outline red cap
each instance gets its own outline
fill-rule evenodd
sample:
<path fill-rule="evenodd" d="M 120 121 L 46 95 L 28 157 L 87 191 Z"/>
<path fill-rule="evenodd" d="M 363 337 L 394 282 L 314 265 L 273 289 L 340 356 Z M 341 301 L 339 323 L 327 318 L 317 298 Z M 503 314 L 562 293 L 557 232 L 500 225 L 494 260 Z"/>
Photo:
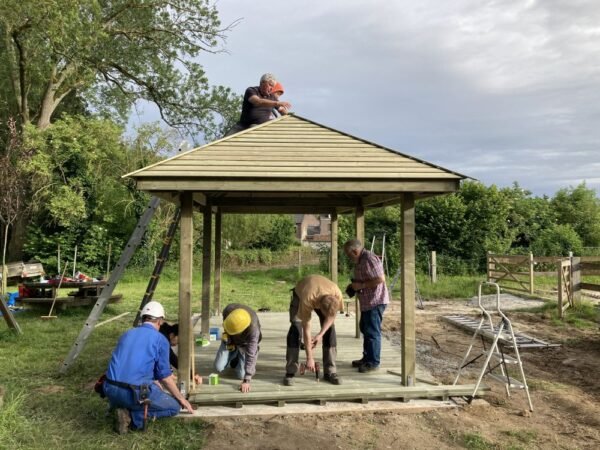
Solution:
<path fill-rule="evenodd" d="M 275 84 L 271 89 L 271 93 L 280 91 L 282 95 L 284 93 L 284 89 L 280 82 L 275 82 Z"/>

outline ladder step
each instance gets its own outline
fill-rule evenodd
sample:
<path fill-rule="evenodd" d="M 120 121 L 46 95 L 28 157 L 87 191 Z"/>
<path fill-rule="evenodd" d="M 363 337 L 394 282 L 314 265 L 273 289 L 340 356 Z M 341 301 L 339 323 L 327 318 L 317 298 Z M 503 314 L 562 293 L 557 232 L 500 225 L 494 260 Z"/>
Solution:
<path fill-rule="evenodd" d="M 504 363 L 509 364 L 518 364 L 518 360 L 515 358 L 511 356 L 504 354 L 496 352 L 495 351 L 492 355 L 495 359 L 501 362 L 504 361 Z"/>
<path fill-rule="evenodd" d="M 525 385 L 521 382 L 511 377 L 510 380 L 510 384 L 509 382 L 509 378 L 505 376 L 491 373 L 489 373 L 488 376 L 504 384 L 508 384 L 511 388 L 525 389 Z"/>

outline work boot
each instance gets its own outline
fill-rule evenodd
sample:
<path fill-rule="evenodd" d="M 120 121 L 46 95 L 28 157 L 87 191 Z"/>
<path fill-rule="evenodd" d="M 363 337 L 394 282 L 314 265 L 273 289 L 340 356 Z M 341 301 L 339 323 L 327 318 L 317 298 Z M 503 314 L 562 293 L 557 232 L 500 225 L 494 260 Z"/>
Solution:
<path fill-rule="evenodd" d="M 293 386 L 295 381 L 294 379 L 294 375 L 289 375 L 287 373 L 283 380 L 283 385 L 286 386 Z"/>
<path fill-rule="evenodd" d="M 122 408 L 117 408 L 115 411 L 115 430 L 119 435 L 125 434 L 129 431 L 129 427 L 131 423 L 131 418 L 129 410 Z"/>
<path fill-rule="evenodd" d="M 324 381 L 326 381 L 334 385 L 338 385 L 342 384 L 341 380 L 338 376 L 337 373 L 332 373 L 330 374 L 325 374 L 324 377 Z"/>
<path fill-rule="evenodd" d="M 357 368 L 363 365 L 365 362 L 363 358 L 362 358 L 358 360 L 353 360 L 352 363 L 352 367 Z"/>
<path fill-rule="evenodd" d="M 367 362 L 361 365 L 358 370 L 361 373 L 367 373 L 379 370 L 379 366 L 372 365 L 372 364 Z"/>

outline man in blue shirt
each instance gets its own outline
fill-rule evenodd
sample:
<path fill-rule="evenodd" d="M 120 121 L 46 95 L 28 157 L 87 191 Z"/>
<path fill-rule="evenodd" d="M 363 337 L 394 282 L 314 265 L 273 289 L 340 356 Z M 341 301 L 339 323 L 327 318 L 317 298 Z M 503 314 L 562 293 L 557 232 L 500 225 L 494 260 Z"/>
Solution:
<path fill-rule="evenodd" d="M 160 303 L 151 300 L 142 310 L 142 325 L 124 333 L 119 340 L 110 360 L 104 384 L 104 391 L 117 415 L 116 430 L 119 434 L 127 433 L 129 427 L 139 429 L 144 427 L 144 409 L 147 402 L 147 416 L 153 418 L 167 417 L 177 415 L 182 407 L 192 414 L 194 409 L 178 390 L 169 363 L 169 341 L 158 331 L 165 316 L 164 309 Z M 166 393 L 163 388 L 171 394 Z"/>

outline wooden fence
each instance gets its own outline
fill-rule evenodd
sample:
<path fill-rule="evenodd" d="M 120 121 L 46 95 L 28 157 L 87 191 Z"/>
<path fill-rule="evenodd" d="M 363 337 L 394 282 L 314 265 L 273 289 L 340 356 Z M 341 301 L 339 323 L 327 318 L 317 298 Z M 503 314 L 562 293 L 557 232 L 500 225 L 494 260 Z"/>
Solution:
<path fill-rule="evenodd" d="M 582 282 L 584 276 L 600 275 L 600 256 L 577 257 L 573 256 L 567 257 L 534 257 L 531 253 L 527 255 L 498 255 L 488 252 L 487 257 L 487 280 L 497 282 L 502 288 L 513 291 L 524 292 L 531 295 L 535 294 L 535 277 L 543 275 L 557 275 L 558 304 L 559 316 L 562 318 L 566 309 L 574 306 L 581 296 L 581 290 L 589 290 L 600 292 L 600 284 Z M 547 269 L 548 265 L 556 267 L 555 271 L 535 271 L 536 265 L 542 266 Z"/>

